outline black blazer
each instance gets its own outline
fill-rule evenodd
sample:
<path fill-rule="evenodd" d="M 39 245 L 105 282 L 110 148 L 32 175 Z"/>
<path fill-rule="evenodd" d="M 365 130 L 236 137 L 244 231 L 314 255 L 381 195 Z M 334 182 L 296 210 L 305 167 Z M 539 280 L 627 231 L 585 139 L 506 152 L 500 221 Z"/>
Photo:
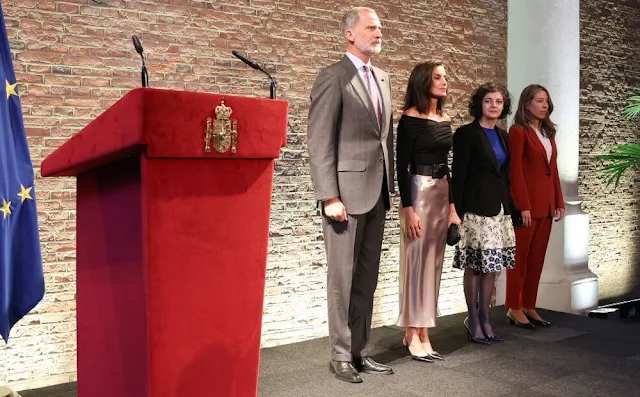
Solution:
<path fill-rule="evenodd" d="M 509 160 L 508 133 L 496 126 L 495 128 L 502 141 L 504 149 L 507 154 L 507 162 L 499 169 L 495 153 L 487 136 L 477 120 L 457 129 L 453 137 L 452 190 L 456 211 L 461 219 L 466 212 L 489 217 L 499 215 L 501 203 L 506 215 L 510 215 L 513 207 L 510 191 L 509 172 Z"/>

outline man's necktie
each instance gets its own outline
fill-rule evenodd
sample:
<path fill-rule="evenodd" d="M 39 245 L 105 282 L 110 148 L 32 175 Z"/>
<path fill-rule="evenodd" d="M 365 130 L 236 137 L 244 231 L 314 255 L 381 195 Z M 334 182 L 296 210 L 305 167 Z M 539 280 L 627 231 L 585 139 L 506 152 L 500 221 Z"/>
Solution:
<path fill-rule="evenodd" d="M 376 112 L 377 119 L 380 127 L 381 127 L 382 123 L 381 102 L 380 104 L 379 95 L 374 95 L 373 90 L 373 80 L 371 70 L 367 64 L 363 66 L 366 78 L 365 79 L 366 85 L 372 102 L 375 108 Z"/>

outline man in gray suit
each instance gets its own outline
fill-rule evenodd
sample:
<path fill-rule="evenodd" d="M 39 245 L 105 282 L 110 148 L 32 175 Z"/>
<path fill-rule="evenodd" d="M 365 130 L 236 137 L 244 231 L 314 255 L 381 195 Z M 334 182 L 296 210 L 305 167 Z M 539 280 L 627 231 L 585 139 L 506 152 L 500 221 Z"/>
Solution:
<path fill-rule="evenodd" d="M 358 372 L 393 374 L 392 369 L 371 359 L 366 350 L 371 325 L 374 293 L 377 285 L 380 255 L 386 213 L 390 208 L 390 194 L 393 190 L 393 149 L 391 87 L 388 74 L 370 64 L 370 58 L 381 51 L 381 24 L 374 10 L 359 6 L 346 13 L 340 26 L 347 44 L 346 54 L 340 61 L 322 70 L 319 74 L 312 89 L 308 123 L 308 146 L 312 179 L 323 218 L 323 228 L 328 268 L 327 272 L 328 316 L 331 350 L 330 370 L 338 379 L 355 383 L 363 382 Z"/>

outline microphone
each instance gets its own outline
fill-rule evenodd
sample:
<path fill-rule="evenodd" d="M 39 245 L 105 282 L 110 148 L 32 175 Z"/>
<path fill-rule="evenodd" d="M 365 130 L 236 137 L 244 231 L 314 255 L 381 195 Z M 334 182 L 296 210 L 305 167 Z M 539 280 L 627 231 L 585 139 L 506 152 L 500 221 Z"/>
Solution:
<path fill-rule="evenodd" d="M 236 51 L 232 51 L 232 54 L 236 57 L 242 61 L 246 64 L 255 69 L 260 70 L 264 72 L 260 66 L 256 63 L 248 59 Z"/>
<path fill-rule="evenodd" d="M 132 36 L 133 43 L 137 53 L 141 55 L 142 55 L 143 51 L 142 45 L 141 44 L 137 36 L 135 35 Z"/>
<path fill-rule="evenodd" d="M 232 51 L 232 54 L 246 64 L 254 69 L 259 70 L 266 74 L 270 80 L 270 99 L 276 99 L 276 80 L 262 67 L 257 63 L 250 60 L 236 51 Z"/>
<path fill-rule="evenodd" d="M 133 44 L 136 51 L 141 57 L 142 58 L 142 62 L 141 77 L 142 87 L 148 87 L 148 79 L 149 81 L 148 73 L 146 68 L 145 61 L 143 53 L 143 48 L 140 41 L 136 35 L 133 35 L 132 38 Z"/>

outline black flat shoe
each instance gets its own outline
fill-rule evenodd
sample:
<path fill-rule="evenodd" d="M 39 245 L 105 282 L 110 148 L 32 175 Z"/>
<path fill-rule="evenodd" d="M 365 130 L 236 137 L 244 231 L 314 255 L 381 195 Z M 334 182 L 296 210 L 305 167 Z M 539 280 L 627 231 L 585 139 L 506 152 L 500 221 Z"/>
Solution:
<path fill-rule="evenodd" d="M 435 362 L 428 356 L 430 355 L 424 356 L 417 356 L 413 354 L 410 350 L 409 345 L 406 340 L 406 339 L 407 338 L 403 339 L 403 345 L 406 349 L 412 359 L 418 361 L 427 363 L 431 363 Z"/>
<path fill-rule="evenodd" d="M 341 361 L 331 360 L 329 367 L 330 372 L 334 374 L 337 379 L 347 382 L 352 383 L 361 383 L 362 379 L 355 368 L 351 362 L 347 361 Z"/>
<path fill-rule="evenodd" d="M 491 343 L 488 339 L 482 338 L 477 338 L 473 336 L 468 325 L 468 318 L 466 318 L 463 322 L 464 325 L 467 330 L 467 334 L 468 340 L 472 341 L 476 343 L 486 345 L 490 345 Z"/>
<path fill-rule="evenodd" d="M 552 325 L 552 323 L 548 321 L 542 319 L 540 320 L 535 319 L 523 312 L 529 321 L 533 324 L 537 326 L 546 327 L 548 327 Z"/>
<path fill-rule="evenodd" d="M 375 362 L 374 360 L 369 357 L 361 357 L 363 358 L 354 359 L 354 366 L 357 371 L 372 374 L 382 374 L 389 375 L 394 373 L 391 367 L 380 363 Z"/>
<path fill-rule="evenodd" d="M 535 329 L 535 327 L 531 322 L 523 323 L 522 323 L 518 321 L 512 316 L 510 312 L 508 312 L 507 315 L 508 320 L 509 324 L 515 325 L 518 327 L 531 330 Z"/>

